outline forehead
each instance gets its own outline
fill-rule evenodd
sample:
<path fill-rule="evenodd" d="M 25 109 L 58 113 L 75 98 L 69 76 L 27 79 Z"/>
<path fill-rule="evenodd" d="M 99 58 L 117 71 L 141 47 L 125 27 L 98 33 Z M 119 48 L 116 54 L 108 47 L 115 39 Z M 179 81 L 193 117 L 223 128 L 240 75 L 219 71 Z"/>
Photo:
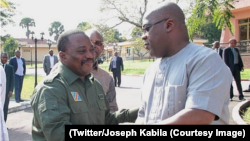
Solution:
<path fill-rule="evenodd" d="M 90 39 L 96 41 L 94 40 L 103 41 L 103 39 L 101 35 L 96 32 L 94 33 L 92 33 L 90 37 Z"/>
<path fill-rule="evenodd" d="M 232 40 L 228 43 L 236 43 L 236 40 Z"/>
<path fill-rule="evenodd" d="M 84 35 L 79 33 L 80 34 L 74 34 L 69 36 L 68 38 L 71 44 L 78 46 L 82 46 L 91 45 L 90 38 L 89 40 L 88 36 Z"/>
<path fill-rule="evenodd" d="M 2 59 L 4 56 L 4 58 L 8 56 L 5 54 L 1 54 Z"/>
<path fill-rule="evenodd" d="M 149 20 L 152 20 L 154 16 L 153 15 L 152 17 L 153 13 L 149 13 L 143 17 L 143 22 L 142 20 L 143 24 L 143 25 L 147 24 L 151 21 Z"/>
<path fill-rule="evenodd" d="M 151 12 L 150 12 L 144 15 L 146 16 L 143 17 L 143 21 L 141 22 L 143 22 L 143 26 L 148 24 L 152 24 L 152 23 L 157 21 L 157 19 L 161 19 L 161 18 L 160 14 L 155 11 Z"/>

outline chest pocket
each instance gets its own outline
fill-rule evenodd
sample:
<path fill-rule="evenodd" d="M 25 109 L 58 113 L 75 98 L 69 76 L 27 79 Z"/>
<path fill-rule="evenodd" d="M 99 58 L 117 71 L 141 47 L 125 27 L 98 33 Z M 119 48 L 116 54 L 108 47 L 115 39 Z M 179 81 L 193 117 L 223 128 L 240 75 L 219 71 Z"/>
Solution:
<path fill-rule="evenodd" d="M 86 103 L 84 102 L 86 101 L 70 101 L 69 104 L 70 102 L 70 107 L 72 110 L 72 111 L 74 114 L 85 113 L 89 112 L 89 110 Z"/>
<path fill-rule="evenodd" d="M 185 108 L 185 105 L 187 97 L 186 87 L 185 86 L 173 85 L 169 85 L 165 87 L 165 100 L 167 100 L 167 102 L 163 103 L 167 105 L 162 106 L 168 108 L 164 110 L 167 110 L 168 115 L 167 116 L 169 117 L 175 114 L 181 110 Z"/>
<path fill-rule="evenodd" d="M 106 98 L 104 94 L 98 94 L 98 98 L 97 102 L 100 110 L 105 110 L 105 112 L 108 108 L 106 102 L 108 100 L 105 100 Z"/>
<path fill-rule="evenodd" d="M 91 120 L 89 114 L 89 109 L 87 104 L 85 100 L 82 99 L 82 101 L 74 101 L 73 97 L 70 94 L 69 99 L 69 106 L 71 110 L 70 119 L 71 123 L 74 124 L 88 124 L 92 123 L 90 122 Z"/>

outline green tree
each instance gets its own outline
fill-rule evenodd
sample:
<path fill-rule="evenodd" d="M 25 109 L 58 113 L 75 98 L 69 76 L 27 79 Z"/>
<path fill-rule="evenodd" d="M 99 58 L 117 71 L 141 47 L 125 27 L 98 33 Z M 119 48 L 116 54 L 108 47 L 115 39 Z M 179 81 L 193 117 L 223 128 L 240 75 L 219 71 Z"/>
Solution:
<path fill-rule="evenodd" d="M 87 30 L 92 28 L 90 24 L 86 22 L 82 22 L 78 24 L 77 29 L 79 29 L 83 31 L 87 31 Z"/>
<path fill-rule="evenodd" d="M 137 55 L 140 59 L 141 61 L 145 55 L 149 53 L 148 52 L 144 47 L 144 41 L 140 38 L 142 37 L 135 37 L 133 43 L 132 42 L 133 49 L 132 50 L 134 55 Z"/>
<path fill-rule="evenodd" d="M 187 22 L 189 34 L 190 38 L 193 39 L 194 34 L 197 32 L 200 26 L 206 24 L 206 16 L 211 15 L 213 23 L 215 23 L 218 29 L 222 29 L 228 26 L 232 34 L 232 23 L 230 22 L 230 18 L 234 17 L 230 10 L 234 9 L 233 2 L 234 4 L 235 0 L 167 0 L 176 3 L 186 3 L 186 7 L 182 8 L 185 14 L 190 16 L 186 16 L 188 20 Z M 100 11 L 105 13 L 108 15 L 112 15 L 112 17 L 108 16 L 103 16 L 106 18 L 113 19 L 117 19 L 117 23 L 115 23 L 115 27 L 116 26 L 124 22 L 125 22 L 140 28 L 142 27 L 142 20 L 147 10 L 151 8 L 152 4 L 159 3 L 166 0 L 136 0 L 138 1 L 130 0 L 125 0 L 121 1 L 113 0 L 102 0 L 101 8 Z"/>
<path fill-rule="evenodd" d="M 233 3 L 234 5 L 235 0 L 195 0 L 195 2 L 196 2 L 191 14 L 187 21 L 189 35 L 192 40 L 193 38 L 193 37 L 198 30 L 201 26 L 206 24 L 207 20 L 207 16 L 211 16 L 212 18 L 212 22 L 215 23 L 216 27 L 219 29 L 225 29 L 227 26 L 233 35 L 232 24 L 229 18 L 233 18 L 234 16 L 231 12 L 232 9 L 234 9 Z"/>
<path fill-rule="evenodd" d="M 55 34 L 54 39 L 57 43 L 57 40 L 61 33 L 64 32 L 64 26 L 60 23 L 62 22 L 57 21 L 53 21 L 55 22 L 51 23 L 51 27 L 48 29 L 50 37 L 51 36 L 54 34 Z"/>
<path fill-rule="evenodd" d="M 134 27 L 132 31 L 131 36 L 131 37 L 135 38 L 133 37 L 141 37 L 142 35 L 142 29 L 138 27 Z"/>
<path fill-rule="evenodd" d="M 34 19 L 27 17 L 26 17 L 22 19 L 19 25 L 20 26 L 22 26 L 22 28 L 26 28 L 27 29 L 26 34 L 27 39 L 29 39 L 29 35 L 30 37 L 31 32 L 29 28 L 33 26 L 35 27 L 35 23 Z"/>
<path fill-rule="evenodd" d="M 13 20 L 12 19 L 12 18 L 15 14 L 15 7 L 14 3 L 6 1 L 7 0 L 0 0 L 0 26 L 3 27 L 9 24 L 14 24 Z M 3 36 L 0 36 L 0 40 L 3 41 L 4 41 L 6 36 L 9 36 L 7 35 Z"/>
<path fill-rule="evenodd" d="M 3 51 L 7 53 L 8 53 L 9 57 L 14 56 L 14 53 L 15 51 L 18 47 L 18 43 L 13 37 L 10 37 L 6 38 L 6 40 L 3 44 Z"/>
<path fill-rule="evenodd" d="M 198 36 L 204 39 L 207 39 L 208 41 L 208 43 L 206 44 L 211 44 L 215 41 L 220 41 L 221 34 L 221 30 L 217 28 L 215 24 L 210 22 L 211 23 L 207 22 L 209 23 L 206 23 L 200 27 L 197 33 L 198 33 Z"/>
<path fill-rule="evenodd" d="M 1 0 L 1 7 L 9 8 L 7 9 L 10 10 L 9 2 L 6 0 Z"/>
<path fill-rule="evenodd" d="M 101 33 L 104 39 L 104 42 L 107 43 L 114 43 L 121 42 L 126 40 L 126 38 L 122 37 L 120 32 L 116 29 L 110 27 L 104 24 L 94 24 L 93 26 Z"/>

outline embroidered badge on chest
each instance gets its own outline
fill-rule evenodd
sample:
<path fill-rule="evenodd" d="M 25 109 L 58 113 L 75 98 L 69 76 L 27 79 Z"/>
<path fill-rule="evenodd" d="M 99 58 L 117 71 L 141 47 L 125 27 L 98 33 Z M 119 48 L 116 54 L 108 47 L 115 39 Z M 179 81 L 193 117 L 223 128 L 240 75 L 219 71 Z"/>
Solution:
<path fill-rule="evenodd" d="M 82 100 L 79 94 L 77 93 L 79 92 L 71 92 L 72 98 L 73 96 L 74 101 L 82 101 Z"/>

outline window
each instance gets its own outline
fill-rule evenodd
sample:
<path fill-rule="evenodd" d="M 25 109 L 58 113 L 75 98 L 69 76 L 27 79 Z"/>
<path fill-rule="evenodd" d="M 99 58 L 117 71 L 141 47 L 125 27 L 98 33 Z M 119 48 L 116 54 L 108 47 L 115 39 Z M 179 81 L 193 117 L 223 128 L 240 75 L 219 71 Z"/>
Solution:
<path fill-rule="evenodd" d="M 246 18 L 248 19 L 242 19 L 238 21 L 239 25 L 239 40 L 250 40 L 250 18 Z"/>
<path fill-rule="evenodd" d="M 130 56 L 131 52 L 131 47 L 127 47 L 126 51 L 127 49 L 127 55 Z"/>

